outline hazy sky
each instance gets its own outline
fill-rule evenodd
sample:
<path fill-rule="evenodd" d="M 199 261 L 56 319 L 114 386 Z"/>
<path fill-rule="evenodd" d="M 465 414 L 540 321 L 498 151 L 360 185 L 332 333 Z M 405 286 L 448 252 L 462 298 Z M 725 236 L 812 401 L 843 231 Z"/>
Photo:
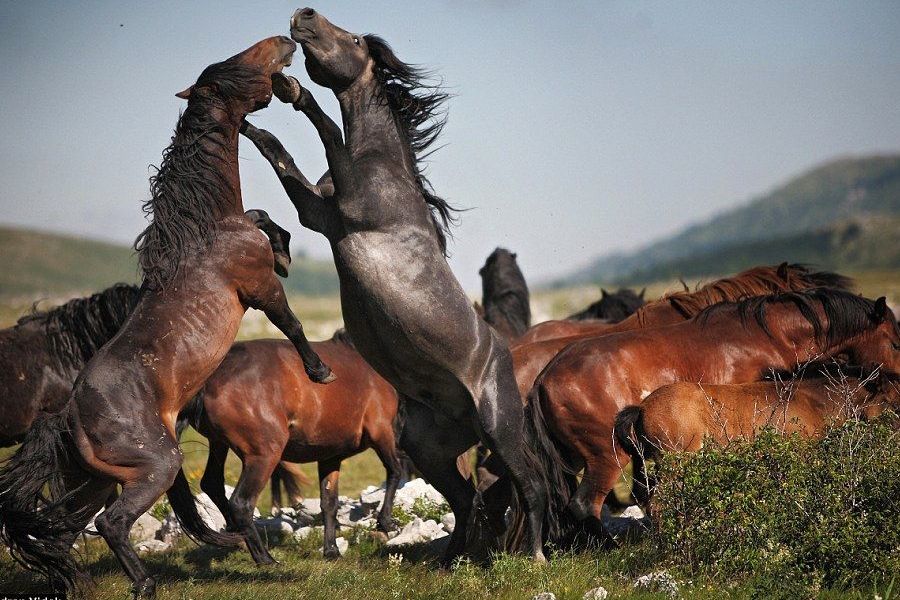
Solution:
<path fill-rule="evenodd" d="M 420 0 L 415 2 L 346 1 L 313 6 L 346 30 L 382 34 L 403 59 L 433 67 L 454 94 L 442 149 L 433 156 L 428 171 L 437 191 L 459 207 L 467 207 L 451 247 L 453 267 L 469 290 L 478 288 L 477 269 L 496 244 L 514 249 L 529 279 L 549 278 L 581 265 L 600 253 L 636 247 L 772 188 L 802 170 L 835 156 L 900 150 L 900 4 L 896 2 L 610 2 L 558 3 L 515 1 Z M 288 2 L 16 2 L 0 1 L 0 222 L 34 226 L 130 243 L 145 224 L 139 206 L 147 195 L 148 164 L 158 164 L 184 102 L 173 97 L 211 63 L 224 59 L 264 37 L 287 32 L 289 17 L 298 5 Z M 244 205 L 264 208 L 293 232 L 296 244 L 316 256 L 331 257 L 326 243 L 297 225 L 296 216 L 270 168 L 249 143 L 241 143 Z M 325 170 L 324 152 L 309 123 L 288 107 L 275 102 L 252 120 L 277 134 L 313 180 Z M 315 96 L 335 116 L 339 116 L 331 92 L 310 84 Z M 301 59 L 288 70 L 309 85 Z"/>

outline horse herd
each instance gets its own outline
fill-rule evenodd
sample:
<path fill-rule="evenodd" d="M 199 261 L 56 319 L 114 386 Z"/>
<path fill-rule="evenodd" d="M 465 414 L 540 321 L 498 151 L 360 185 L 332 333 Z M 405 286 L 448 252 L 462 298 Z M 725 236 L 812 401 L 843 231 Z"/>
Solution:
<path fill-rule="evenodd" d="M 74 541 L 97 512 L 95 526 L 129 576 L 136 596 L 152 597 L 157 584 L 128 541 L 131 525 L 165 493 L 185 531 L 197 540 L 226 547 L 244 543 L 258 564 L 273 560 L 253 525 L 253 508 L 267 481 L 293 483 L 291 462 L 318 462 L 327 559 L 339 556 L 335 542 L 338 479 L 341 460 L 372 447 L 387 470 L 385 499 L 376 522 L 379 529 L 391 530 L 391 501 L 409 463 L 445 496 L 457 521 L 442 563 L 448 566 L 483 537 L 542 561 L 545 548 L 612 542 L 599 517 L 625 464 L 635 460 L 634 500 L 647 505 L 652 487 L 643 460 L 665 450 L 694 450 L 708 437 L 746 435 L 779 419 L 783 429 L 815 435 L 841 415 L 830 373 L 836 363 L 852 375 L 848 406 L 866 418 L 900 404 L 900 329 L 884 298 L 869 300 L 853 293 L 848 278 L 791 264 L 764 266 L 646 303 L 642 293 L 619 291 L 567 319 L 531 325 L 528 290 L 514 254 L 498 248 L 482 268 L 483 304 L 472 306 L 445 259 L 446 237 L 455 211 L 435 193 L 420 171 L 420 160 L 440 135 L 445 94 L 425 82 L 424 73 L 400 60 L 380 37 L 347 33 L 309 7 L 293 13 L 289 37 L 275 36 L 207 69 L 179 97 L 188 100 L 143 207 L 151 222 L 135 243 L 143 278 L 141 287 L 120 285 L 43 313 L 30 314 L 0 334 L 0 444 L 22 444 L 0 470 L 0 537 L 18 563 L 46 575 L 54 588 L 72 588 L 78 581 L 79 565 L 70 552 Z M 271 164 L 304 227 L 326 236 L 333 250 L 346 329 L 327 341 L 309 343 L 278 279 L 290 266 L 289 235 L 260 210 L 244 211 L 238 168 L 238 136 L 245 135 Z M 321 138 L 330 169 L 313 185 L 275 136 L 248 123 L 244 117 L 268 105 L 273 94 L 305 115 Z M 227 531 L 213 531 L 200 517 L 183 470 L 178 435 L 188 423 L 209 439 L 209 459 L 200 485 L 226 516 Z M 326 116 L 307 89 L 283 73 L 300 43 L 311 81 L 333 91 L 341 107 L 342 127 Z M 287 339 L 234 343 L 242 316 L 248 307 L 260 309 Z M 785 403 L 770 373 L 793 373 L 811 362 L 810 374 Z M 229 448 L 243 461 L 242 475 L 230 500 L 224 494 L 224 461 Z M 478 445 L 476 469 L 464 458 Z"/>

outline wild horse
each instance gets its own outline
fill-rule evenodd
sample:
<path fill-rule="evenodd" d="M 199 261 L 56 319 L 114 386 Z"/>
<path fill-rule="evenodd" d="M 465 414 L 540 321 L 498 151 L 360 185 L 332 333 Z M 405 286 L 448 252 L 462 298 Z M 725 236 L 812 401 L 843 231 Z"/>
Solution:
<path fill-rule="evenodd" d="M 528 410 L 545 419 L 560 449 L 561 458 L 572 467 L 569 476 L 558 482 L 559 492 L 553 499 L 559 509 L 566 507 L 593 532 L 603 535 L 600 519 L 602 504 L 630 457 L 612 441 L 616 416 L 623 408 L 636 405 L 660 386 L 678 382 L 700 382 L 704 384 L 732 384 L 759 381 L 768 370 L 788 370 L 811 360 L 845 354 L 853 365 L 879 365 L 895 374 L 900 366 L 900 329 L 884 298 L 872 301 L 842 290 L 818 289 L 750 298 L 739 303 L 721 303 L 708 308 L 691 320 L 669 326 L 621 333 L 574 342 L 554 358 L 538 378 L 530 395 Z M 574 471 L 583 467 L 584 474 L 573 495 Z"/>
<path fill-rule="evenodd" d="M 900 406 L 900 380 L 896 375 L 878 371 L 857 377 L 849 377 L 841 373 L 787 381 L 768 381 L 740 384 L 708 385 L 701 383 L 682 382 L 663 386 L 652 393 L 639 405 L 626 407 L 617 415 L 614 427 L 617 444 L 628 454 L 637 472 L 646 473 L 644 461 L 656 459 L 661 453 L 698 451 L 709 439 L 720 446 L 737 439 L 751 439 L 764 429 L 772 429 L 784 435 L 797 434 L 805 437 L 820 438 L 828 426 L 839 425 L 849 419 L 869 420 L 878 417 L 887 409 L 897 410 Z M 647 510 L 653 490 L 653 479 L 644 475 L 643 480 L 635 483 L 645 490 L 638 496 Z"/>
<path fill-rule="evenodd" d="M 541 532 L 547 505 L 547 449 L 540 445 L 530 423 L 526 425 L 506 343 L 476 314 L 445 259 L 445 234 L 453 213 L 446 202 L 434 194 L 420 170 L 421 156 L 435 141 L 443 122 L 435 119 L 446 95 L 424 84 L 422 72 L 399 60 L 382 38 L 353 34 L 335 26 L 309 7 L 296 12 L 291 21 L 291 36 L 301 44 L 311 80 L 334 91 L 341 108 L 344 130 L 334 123 L 295 79 L 276 78 L 275 92 L 311 119 L 325 147 L 330 173 L 314 186 L 300 173 L 290 156 L 272 134 L 247 126 L 245 132 L 276 170 L 304 225 L 325 235 L 331 244 L 339 276 L 344 322 L 361 355 L 404 396 L 406 418 L 401 445 L 427 480 L 443 493 L 454 512 L 457 524 L 444 558 L 448 562 L 464 551 L 468 522 L 474 499 L 474 487 L 456 468 L 457 457 L 480 439 L 506 463 L 529 518 L 531 537 L 527 549 L 536 559 L 544 560 Z"/>
<path fill-rule="evenodd" d="M 0 448 L 21 442 L 34 420 L 41 415 L 59 412 L 66 404 L 72 392 L 72 386 L 78 374 L 95 353 L 116 334 L 138 302 L 140 293 L 136 286 L 118 284 L 88 297 L 77 298 L 47 311 L 30 314 L 21 318 L 14 327 L 0 330 Z"/>
<path fill-rule="evenodd" d="M 200 519 L 181 467 L 182 458 L 175 435 L 176 416 L 225 357 L 247 307 L 259 308 L 293 342 L 311 379 L 326 382 L 333 377 L 309 345 L 273 271 L 274 261 L 270 243 L 243 213 L 238 168 L 238 130 L 247 113 L 268 105 L 272 95 L 271 76 L 289 64 L 297 45 L 287 37 L 269 37 L 226 61 L 207 67 L 194 85 L 177 95 L 189 101 L 157 173 L 151 180 L 151 196 L 143 208 L 153 219 L 135 243 L 144 277 L 140 302 L 119 332 L 94 357 L 77 378 L 70 402 L 62 412 L 35 422 L 16 455 L 0 470 L 0 536 L 18 561 L 49 576 L 54 585 L 74 586 L 78 565 L 70 553 L 71 543 L 118 482 L 123 492 L 94 523 L 131 579 L 135 595 L 152 596 L 157 585 L 129 543 L 128 534 L 133 522 L 167 490 L 173 505 L 180 505 L 182 524 L 199 539 L 219 544 L 238 544 L 239 536 L 213 532 Z M 51 498 L 42 490 L 49 483 Z"/>
<path fill-rule="evenodd" d="M 397 446 L 398 396 L 395 390 L 362 359 L 345 332 L 339 331 L 331 340 L 312 343 L 312 347 L 335 371 L 337 380 L 326 387 L 310 383 L 301 372 L 300 360 L 290 343 L 282 340 L 258 340 L 234 344 L 222 363 L 181 415 L 209 440 L 208 462 L 200 486 L 220 509 L 232 530 L 241 533 L 254 560 L 260 564 L 274 563 L 253 525 L 253 510 L 259 495 L 279 461 L 318 462 L 321 502 L 324 519 L 325 558 L 340 557 L 336 541 L 338 485 L 341 461 L 370 448 L 374 449 L 387 471 L 385 497 L 377 519 L 378 530 L 388 532 L 394 528 L 392 517 L 393 498 L 400 480 L 400 458 Z M 230 499 L 226 499 L 224 487 L 224 466 L 229 448 L 237 454 L 243 466 L 240 478 Z"/>
<path fill-rule="evenodd" d="M 623 288 L 611 293 L 601 287 L 601 298 L 582 310 L 567 317 L 567 321 L 605 320 L 610 323 L 618 323 L 632 315 L 645 304 L 645 298 L 646 288 L 642 289 L 640 293 L 628 288 Z"/>
<path fill-rule="evenodd" d="M 498 247 L 488 257 L 484 265 L 479 271 L 482 281 L 482 299 L 483 319 L 510 343 L 523 334 L 531 325 L 530 294 L 523 274 L 516 261 L 517 255 L 503 248 Z"/>

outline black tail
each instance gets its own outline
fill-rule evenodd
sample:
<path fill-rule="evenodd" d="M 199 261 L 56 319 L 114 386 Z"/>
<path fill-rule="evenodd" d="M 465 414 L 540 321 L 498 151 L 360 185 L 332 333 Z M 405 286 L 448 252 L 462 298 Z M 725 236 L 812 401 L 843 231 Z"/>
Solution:
<path fill-rule="evenodd" d="M 544 388 L 538 382 L 529 394 L 525 409 L 525 423 L 526 441 L 524 445 L 526 459 L 534 471 L 540 475 L 549 500 L 544 526 L 545 541 L 556 543 L 566 535 L 572 523 L 567 507 L 574 492 L 577 472 L 559 450 L 559 446 L 549 430 L 543 415 L 541 397 Z"/>
<path fill-rule="evenodd" d="M 644 414 L 642 406 L 629 406 L 619 412 L 616 417 L 614 427 L 614 435 L 615 441 L 631 458 L 633 469 L 633 495 L 639 504 L 646 506 L 651 492 L 652 484 L 649 480 L 646 470 L 645 460 L 658 458 L 659 449 L 648 437 L 644 425 Z"/>
<path fill-rule="evenodd" d="M 199 514 L 198 510 L 183 469 L 179 469 L 176 479 L 171 487 L 167 492 L 167 496 L 176 517 L 188 536 L 196 541 L 223 547 L 234 547 L 239 545 L 243 538 L 239 534 L 226 532 L 220 533 L 211 529 Z"/>
<path fill-rule="evenodd" d="M 64 490 L 61 468 L 66 462 L 65 457 L 72 449 L 66 414 L 62 413 L 42 417 L 35 421 L 17 452 L 0 470 L 0 540 L 9 547 L 11 556 L 24 567 L 47 576 L 53 585 L 63 584 L 68 590 L 74 588 L 78 580 L 79 563 L 71 553 L 71 544 L 92 516 L 86 514 L 87 508 L 71 514 L 64 505 L 69 497 Z"/>

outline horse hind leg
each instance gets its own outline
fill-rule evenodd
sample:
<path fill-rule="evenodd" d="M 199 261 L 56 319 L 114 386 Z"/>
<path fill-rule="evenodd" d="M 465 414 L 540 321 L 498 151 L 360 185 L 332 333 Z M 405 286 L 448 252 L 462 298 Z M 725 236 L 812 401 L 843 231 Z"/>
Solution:
<path fill-rule="evenodd" d="M 379 457 L 386 470 L 386 482 L 384 498 L 377 517 L 377 529 L 382 532 L 387 533 L 398 529 L 392 515 L 394 497 L 399 484 L 403 468 L 394 436 L 390 435 L 387 440 L 380 439 L 373 441 L 374 450 Z"/>
<path fill-rule="evenodd" d="M 235 530 L 234 517 L 227 497 L 225 493 L 225 478 L 224 473 L 228 450 L 227 444 L 218 439 L 210 436 L 207 463 L 200 484 L 201 490 L 208 495 L 224 517 L 229 530 Z"/>
<path fill-rule="evenodd" d="M 478 441 L 475 432 L 466 426 L 460 426 L 440 428 L 436 426 L 433 411 L 414 400 L 404 399 L 406 406 L 406 419 L 401 436 L 400 447 L 408 456 L 425 479 L 443 495 L 453 511 L 456 524 L 442 561 L 442 566 L 449 568 L 457 557 L 466 551 L 468 524 L 472 510 L 475 493 L 473 482 L 461 474 L 457 464 L 458 456 Z"/>
<path fill-rule="evenodd" d="M 154 597 L 157 582 L 149 573 L 129 541 L 129 533 L 135 521 L 155 503 L 171 486 L 180 468 L 182 457 L 176 443 L 166 431 L 160 431 L 158 441 L 135 445 L 130 435 L 127 443 L 118 443 L 105 446 L 104 453 L 108 456 L 115 456 L 118 464 L 127 464 L 128 468 L 109 465 L 112 470 L 120 470 L 124 472 L 121 495 L 95 520 L 96 528 L 112 550 L 120 564 L 133 582 L 133 592 L 136 597 Z"/>

